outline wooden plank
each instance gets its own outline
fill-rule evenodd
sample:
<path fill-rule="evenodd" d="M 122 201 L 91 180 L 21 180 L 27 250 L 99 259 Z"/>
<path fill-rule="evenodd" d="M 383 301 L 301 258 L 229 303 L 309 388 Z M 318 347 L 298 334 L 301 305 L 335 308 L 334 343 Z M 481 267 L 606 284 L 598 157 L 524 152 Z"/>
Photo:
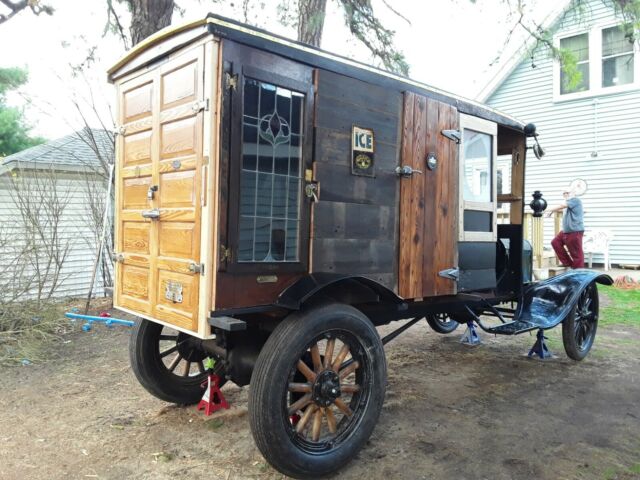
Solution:
<path fill-rule="evenodd" d="M 434 229 L 436 233 L 432 255 L 430 288 L 424 291 L 424 296 L 456 294 L 456 283 L 437 275 L 441 270 L 457 267 L 457 259 L 458 191 L 458 163 L 457 156 L 458 148 L 452 141 L 440 134 L 443 129 L 458 129 L 457 111 L 454 107 L 441 103 L 438 108 L 439 112 L 439 118 L 437 130 L 437 145 L 436 152 L 440 153 L 443 160 L 436 171 L 440 172 L 434 196 L 435 210 Z"/>
<path fill-rule="evenodd" d="M 373 129 L 375 133 L 375 138 L 376 142 L 383 142 L 395 145 L 398 141 L 397 134 L 397 125 L 398 119 L 397 115 L 369 110 L 364 104 L 359 107 L 348 108 L 338 100 L 331 97 L 322 97 L 317 106 L 317 125 L 321 127 L 331 126 L 334 130 L 351 132 L 351 129 L 354 124 L 360 126 Z M 370 103 L 375 104 L 375 98 L 371 98 Z"/>
<path fill-rule="evenodd" d="M 328 201 L 324 200 L 315 204 L 315 211 L 316 219 L 314 227 L 314 238 L 331 239 L 383 239 L 387 240 L 395 235 L 395 208 L 391 206 L 381 206 Z"/>
<path fill-rule="evenodd" d="M 376 205 L 395 206 L 398 178 L 395 173 L 378 172 L 376 178 L 365 177 L 352 175 L 350 166 L 345 165 L 323 164 L 317 168 L 316 180 L 320 182 L 321 195 L 321 201 L 327 201 Z"/>
<path fill-rule="evenodd" d="M 338 74 L 325 70 L 319 69 L 319 80 L 318 84 L 320 93 L 323 97 L 328 96 L 340 101 L 341 104 L 349 104 L 359 108 L 365 105 L 372 110 L 391 114 L 399 117 L 401 107 L 403 100 L 402 94 L 398 91 L 393 91 L 343 75 Z"/>
<path fill-rule="evenodd" d="M 399 245 L 399 260 L 398 275 L 399 295 L 405 298 L 410 298 L 412 293 L 410 282 L 410 263 L 411 241 L 410 235 L 412 220 L 412 212 L 410 208 L 412 194 L 410 182 L 405 182 L 400 179 L 400 194 Z M 403 120 L 401 165 L 407 164 L 412 155 L 413 150 L 414 134 L 413 127 L 415 94 L 409 92 L 405 93 L 404 103 Z"/>
<path fill-rule="evenodd" d="M 417 170 L 422 170 L 423 174 L 414 174 L 410 178 L 402 179 L 403 183 L 410 185 L 411 192 L 409 206 L 412 217 L 409 226 L 408 234 L 410 242 L 409 265 L 409 281 L 410 297 L 413 298 L 422 296 L 423 286 L 423 269 L 424 234 L 425 188 L 424 161 L 426 154 L 427 106 L 426 97 L 417 96 L 414 100 L 413 131 L 413 146 L 410 157 L 406 160 L 406 164 Z"/>
<path fill-rule="evenodd" d="M 387 239 L 317 239 L 315 243 L 315 252 L 313 262 L 317 271 L 324 272 L 347 274 L 353 274 L 353 272 L 382 273 L 393 272 L 395 248 Z"/>

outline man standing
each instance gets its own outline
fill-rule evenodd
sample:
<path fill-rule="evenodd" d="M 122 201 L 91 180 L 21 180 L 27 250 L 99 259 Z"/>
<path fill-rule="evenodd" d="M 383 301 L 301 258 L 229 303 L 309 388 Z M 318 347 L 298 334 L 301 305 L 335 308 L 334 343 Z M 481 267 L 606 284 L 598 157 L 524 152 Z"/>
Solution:
<path fill-rule="evenodd" d="M 572 268 L 584 268 L 584 256 L 582 243 L 584 231 L 583 214 L 583 208 L 581 200 L 575 196 L 575 194 L 571 187 L 566 187 L 563 191 L 563 195 L 564 201 L 559 205 L 548 210 L 546 216 L 551 216 L 552 212 L 565 210 L 563 216 L 562 229 L 552 241 L 551 244 L 562 266 Z"/>

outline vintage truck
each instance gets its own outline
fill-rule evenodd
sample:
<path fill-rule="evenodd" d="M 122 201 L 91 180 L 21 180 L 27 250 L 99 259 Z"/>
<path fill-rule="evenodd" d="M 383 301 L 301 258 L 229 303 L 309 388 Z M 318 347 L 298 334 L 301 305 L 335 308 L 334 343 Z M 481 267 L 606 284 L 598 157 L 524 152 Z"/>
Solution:
<path fill-rule="evenodd" d="M 581 269 L 540 282 L 531 282 L 531 257 L 523 253 L 524 173 L 528 139 L 539 157 L 535 127 L 482 105 L 399 76 L 213 14 L 198 21 L 165 29 L 139 44 L 108 71 L 117 90 L 118 116 L 115 228 L 116 269 L 115 307 L 140 318 L 129 344 L 132 368 L 143 387 L 160 399 L 185 405 L 201 399 L 205 359 L 214 358 L 216 374 L 241 386 L 250 384 L 249 415 L 252 433 L 262 454 L 280 472 L 299 478 L 326 475 L 345 465 L 370 437 L 381 411 L 387 382 L 384 344 L 424 317 L 435 331 L 448 334 L 462 322 L 475 322 L 490 333 L 512 335 L 562 325 L 565 351 L 578 361 L 591 349 L 598 321 L 597 282 L 610 284 L 611 278 Z M 382 339 L 375 326 L 411 318 Z M 497 222 L 498 205 L 509 216 L 506 223 Z"/>

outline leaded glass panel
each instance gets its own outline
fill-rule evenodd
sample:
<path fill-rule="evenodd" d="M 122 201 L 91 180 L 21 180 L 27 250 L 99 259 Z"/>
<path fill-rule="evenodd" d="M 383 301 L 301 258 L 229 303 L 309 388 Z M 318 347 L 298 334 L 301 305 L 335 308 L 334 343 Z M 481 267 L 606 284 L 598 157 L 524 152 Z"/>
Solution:
<path fill-rule="evenodd" d="M 245 77 L 243 95 L 243 118 L 242 165 L 240 183 L 240 212 L 238 262 L 299 262 L 299 237 L 301 185 L 301 167 L 304 95 L 279 86 Z"/>

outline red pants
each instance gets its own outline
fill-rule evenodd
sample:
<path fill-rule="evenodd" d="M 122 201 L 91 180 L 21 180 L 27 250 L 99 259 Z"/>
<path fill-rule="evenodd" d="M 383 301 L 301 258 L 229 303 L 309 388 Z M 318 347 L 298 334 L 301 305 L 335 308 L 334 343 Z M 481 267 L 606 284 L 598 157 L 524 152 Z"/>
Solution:
<path fill-rule="evenodd" d="M 582 244 L 583 234 L 585 232 L 577 232 L 565 233 L 561 231 L 552 241 L 551 244 L 560 262 L 564 266 L 574 268 L 584 268 L 584 256 Z"/>

